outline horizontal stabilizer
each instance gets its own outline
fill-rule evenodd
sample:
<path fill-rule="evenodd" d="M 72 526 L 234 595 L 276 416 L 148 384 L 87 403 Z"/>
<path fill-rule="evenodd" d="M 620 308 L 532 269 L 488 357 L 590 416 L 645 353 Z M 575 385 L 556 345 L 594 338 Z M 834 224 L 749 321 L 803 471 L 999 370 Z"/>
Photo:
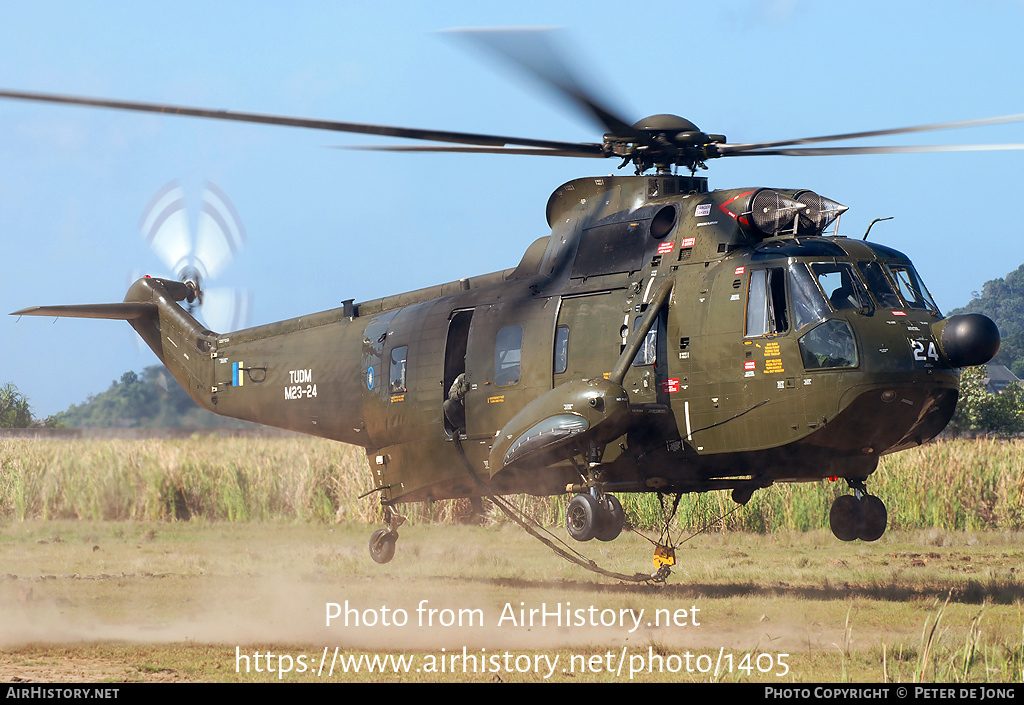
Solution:
<path fill-rule="evenodd" d="M 120 303 L 74 305 L 40 306 L 29 307 L 9 314 L 19 316 L 23 315 L 84 318 L 130 320 L 157 313 L 157 304 L 149 302 L 124 302 Z"/>

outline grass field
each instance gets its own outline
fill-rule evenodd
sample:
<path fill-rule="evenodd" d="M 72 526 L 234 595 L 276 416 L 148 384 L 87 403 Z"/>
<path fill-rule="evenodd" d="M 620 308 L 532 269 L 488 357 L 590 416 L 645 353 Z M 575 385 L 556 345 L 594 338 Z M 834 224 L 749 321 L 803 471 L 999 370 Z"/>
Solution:
<path fill-rule="evenodd" d="M 624 585 L 565 562 L 492 511 L 480 525 L 456 524 L 467 508 L 451 502 L 418 508 L 401 531 L 396 559 L 383 567 L 370 561 L 365 545 L 377 519 L 373 501 L 356 497 L 370 487 L 363 459 L 344 446 L 314 439 L 195 438 L 186 440 L 0 441 L 0 683 L 19 678 L 37 681 L 569 681 L 946 682 L 1001 683 L 1024 681 L 1024 608 L 1021 444 L 1014 442 L 959 441 L 935 444 L 888 459 L 869 485 L 890 507 L 891 530 L 877 543 L 839 543 L 823 527 L 835 484 L 771 487 L 713 529 L 681 545 L 674 573 L 664 585 Z M 651 572 L 650 543 L 630 532 L 611 544 L 585 543 L 582 551 L 603 567 L 622 573 Z M 684 499 L 675 535 L 685 535 L 733 506 L 724 493 Z M 545 523 L 558 523 L 562 499 L 527 499 L 520 504 Z M 649 527 L 659 508 L 656 503 L 627 504 L 633 523 Z M 352 623 L 325 619 L 334 604 Z M 321 660 L 336 670 L 318 673 Z"/>
<path fill-rule="evenodd" d="M 211 521 L 295 520 L 323 523 L 378 521 L 379 507 L 374 498 L 358 499 L 372 487 L 364 455 L 358 449 L 322 439 L 302 437 L 271 438 L 196 436 L 188 439 L 162 440 L 73 439 L 69 440 L 0 439 L 0 519 L 170 520 L 202 518 Z M 868 484 L 871 492 L 885 499 L 891 529 L 994 530 L 1024 530 L 1024 444 L 1020 441 L 956 440 L 931 444 L 884 458 Z M 848 492 L 844 482 L 776 486 L 758 492 L 742 510 L 729 513 L 735 506 L 725 492 L 683 496 L 679 509 L 681 529 L 714 525 L 716 530 L 738 530 L 762 533 L 784 530 L 808 531 L 826 526 L 828 510 L 835 496 Z M 656 495 L 627 495 L 622 498 L 631 522 L 642 529 L 657 529 L 663 513 Z M 409 506 L 411 522 L 454 521 L 468 512 L 468 501 Z M 566 497 L 525 499 L 519 504 L 543 524 L 559 525 Z M 501 521 L 501 514 L 493 509 L 491 519 Z"/>

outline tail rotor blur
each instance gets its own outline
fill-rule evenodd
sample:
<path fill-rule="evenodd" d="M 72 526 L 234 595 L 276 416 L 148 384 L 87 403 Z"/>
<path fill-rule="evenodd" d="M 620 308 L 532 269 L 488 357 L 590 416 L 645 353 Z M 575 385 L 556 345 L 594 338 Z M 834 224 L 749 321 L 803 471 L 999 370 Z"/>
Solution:
<path fill-rule="evenodd" d="M 206 283 L 217 278 L 245 245 L 246 237 L 244 227 L 231 201 L 220 188 L 208 181 L 205 185 L 196 222 L 196 238 L 192 236 L 193 228 L 184 191 L 176 181 L 171 181 L 157 192 L 151 200 L 140 222 L 140 230 L 143 238 L 177 279 L 194 290 L 194 295 L 188 299 L 190 313 L 203 320 L 210 329 L 219 332 L 227 332 L 247 327 L 251 319 L 252 295 L 249 291 L 227 288 L 206 289 Z"/>

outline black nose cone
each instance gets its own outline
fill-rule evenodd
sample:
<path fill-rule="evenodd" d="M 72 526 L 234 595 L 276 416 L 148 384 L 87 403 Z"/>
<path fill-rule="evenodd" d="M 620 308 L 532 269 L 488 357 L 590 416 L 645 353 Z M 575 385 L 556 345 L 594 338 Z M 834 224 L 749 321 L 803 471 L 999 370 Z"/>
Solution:
<path fill-rule="evenodd" d="M 998 351 L 1000 346 L 1000 336 L 996 324 L 989 318 L 980 314 L 971 313 L 955 315 L 945 321 L 940 340 L 943 351 L 952 366 L 958 368 L 980 365 L 989 362 Z"/>

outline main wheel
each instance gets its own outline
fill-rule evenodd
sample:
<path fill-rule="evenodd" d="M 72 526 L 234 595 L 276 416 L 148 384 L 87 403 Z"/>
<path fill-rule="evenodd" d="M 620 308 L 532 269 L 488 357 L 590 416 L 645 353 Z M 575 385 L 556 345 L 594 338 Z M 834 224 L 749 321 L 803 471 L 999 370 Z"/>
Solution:
<path fill-rule="evenodd" d="M 599 517 L 600 509 L 596 500 L 590 494 L 578 494 L 569 501 L 566 510 L 566 526 L 571 537 L 579 542 L 588 541 L 594 538 L 599 527 Z"/>
<path fill-rule="evenodd" d="M 374 532 L 371 537 L 369 543 L 369 551 L 371 556 L 374 561 L 380 564 L 388 563 L 394 556 L 398 534 L 381 529 Z"/>
<path fill-rule="evenodd" d="M 860 500 L 863 512 L 863 523 L 860 531 L 859 538 L 864 541 L 877 541 L 884 533 L 887 526 L 887 512 L 884 502 L 875 496 L 865 495 Z"/>
<path fill-rule="evenodd" d="M 835 500 L 830 510 L 830 526 L 834 535 L 842 541 L 852 541 L 859 538 L 864 521 L 864 509 L 859 500 L 852 495 L 842 495 Z"/>
<path fill-rule="evenodd" d="M 599 504 L 599 524 L 594 537 L 601 541 L 611 541 L 619 536 L 623 528 L 625 521 L 624 511 L 621 504 L 617 498 L 611 495 L 604 495 Z"/>

